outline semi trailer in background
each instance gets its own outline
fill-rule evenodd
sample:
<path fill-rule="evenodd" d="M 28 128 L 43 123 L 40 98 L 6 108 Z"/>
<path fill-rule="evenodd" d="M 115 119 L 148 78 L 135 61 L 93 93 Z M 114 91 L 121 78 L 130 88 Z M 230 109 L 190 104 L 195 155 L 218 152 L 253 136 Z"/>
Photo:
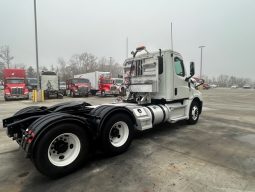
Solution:
<path fill-rule="evenodd" d="M 63 97 L 63 95 L 59 88 L 59 78 L 55 72 L 49 71 L 43 71 L 40 76 L 40 87 L 44 94 L 45 99 L 49 99 L 54 98 L 62 99 Z"/>

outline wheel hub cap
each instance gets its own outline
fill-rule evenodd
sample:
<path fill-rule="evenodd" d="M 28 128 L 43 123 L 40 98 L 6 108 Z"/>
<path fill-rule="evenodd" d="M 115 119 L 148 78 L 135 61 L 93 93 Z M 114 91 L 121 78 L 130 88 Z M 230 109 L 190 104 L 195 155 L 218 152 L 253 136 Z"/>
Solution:
<path fill-rule="evenodd" d="M 118 121 L 120 122 L 116 122 L 111 128 L 109 134 L 109 139 L 111 144 L 115 147 L 120 147 L 125 144 L 128 139 L 129 133 L 129 129 L 127 124 L 123 121 Z"/>

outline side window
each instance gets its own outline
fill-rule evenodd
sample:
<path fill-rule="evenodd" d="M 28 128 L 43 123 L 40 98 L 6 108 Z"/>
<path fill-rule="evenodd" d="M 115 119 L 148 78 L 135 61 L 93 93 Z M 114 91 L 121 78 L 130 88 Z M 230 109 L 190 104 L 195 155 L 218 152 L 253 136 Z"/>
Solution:
<path fill-rule="evenodd" d="M 176 57 L 174 59 L 174 63 L 175 71 L 178 76 L 180 76 L 184 77 L 185 75 L 184 65 L 182 60 L 180 58 Z"/>

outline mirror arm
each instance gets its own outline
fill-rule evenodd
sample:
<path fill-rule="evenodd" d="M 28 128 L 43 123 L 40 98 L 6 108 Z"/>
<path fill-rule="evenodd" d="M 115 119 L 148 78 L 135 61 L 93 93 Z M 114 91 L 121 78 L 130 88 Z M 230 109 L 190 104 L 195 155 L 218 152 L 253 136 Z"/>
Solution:
<path fill-rule="evenodd" d="M 190 75 L 190 76 L 185 78 L 185 81 L 187 81 L 192 77 L 195 75 Z"/>
<path fill-rule="evenodd" d="M 196 88 L 200 86 L 200 85 L 204 84 L 205 81 L 202 79 L 200 80 L 203 81 L 199 84 L 194 87 Z"/>

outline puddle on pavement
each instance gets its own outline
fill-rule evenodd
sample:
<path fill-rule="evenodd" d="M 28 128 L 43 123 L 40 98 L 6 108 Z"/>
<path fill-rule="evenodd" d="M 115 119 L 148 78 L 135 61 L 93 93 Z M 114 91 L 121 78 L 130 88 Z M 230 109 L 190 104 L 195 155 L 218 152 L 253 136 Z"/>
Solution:
<path fill-rule="evenodd" d="M 239 141 L 245 142 L 250 144 L 255 145 L 255 134 L 247 134 L 249 135 L 245 135 L 236 137 Z"/>

